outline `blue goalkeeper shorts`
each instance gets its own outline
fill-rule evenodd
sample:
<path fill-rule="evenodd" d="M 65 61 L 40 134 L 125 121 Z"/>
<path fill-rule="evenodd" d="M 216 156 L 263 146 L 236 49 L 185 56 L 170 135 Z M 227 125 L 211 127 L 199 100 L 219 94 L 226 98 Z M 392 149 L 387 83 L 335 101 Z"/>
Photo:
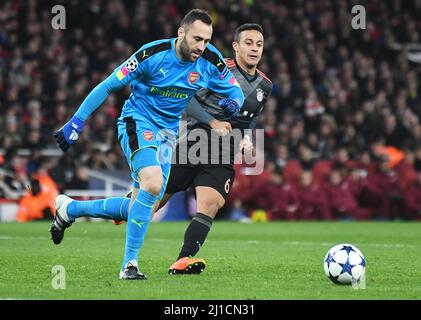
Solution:
<path fill-rule="evenodd" d="M 165 191 L 169 177 L 171 168 L 171 160 L 176 138 L 176 133 L 168 130 L 159 129 L 158 127 L 145 120 L 140 121 L 128 116 L 124 118 L 119 118 L 117 123 L 118 131 L 118 139 L 131 171 L 131 176 L 134 181 L 136 186 L 138 186 L 138 171 L 149 166 L 160 165 L 162 171 L 164 184 L 158 199 L 161 199 Z M 153 148 L 158 152 L 154 153 L 145 153 L 148 158 L 141 159 L 141 163 L 134 163 L 133 158 L 136 153 L 143 149 L 148 147 Z"/>

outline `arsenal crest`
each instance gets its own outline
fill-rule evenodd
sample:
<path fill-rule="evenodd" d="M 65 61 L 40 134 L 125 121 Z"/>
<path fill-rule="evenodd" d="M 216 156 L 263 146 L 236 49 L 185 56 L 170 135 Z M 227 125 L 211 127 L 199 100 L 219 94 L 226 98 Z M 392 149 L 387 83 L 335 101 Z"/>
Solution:
<path fill-rule="evenodd" d="M 151 131 L 147 131 L 143 132 L 143 138 L 147 141 L 151 141 L 153 138 L 153 132 Z"/>
<path fill-rule="evenodd" d="M 199 79 L 199 73 L 194 71 L 195 72 L 190 72 L 188 76 L 188 79 L 189 83 L 193 84 L 194 83 Z"/>

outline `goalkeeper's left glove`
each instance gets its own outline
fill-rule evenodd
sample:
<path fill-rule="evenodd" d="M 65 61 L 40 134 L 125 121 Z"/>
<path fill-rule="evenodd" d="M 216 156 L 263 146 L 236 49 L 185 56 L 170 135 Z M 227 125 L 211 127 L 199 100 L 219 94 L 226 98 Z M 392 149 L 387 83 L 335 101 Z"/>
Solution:
<path fill-rule="evenodd" d="M 228 98 L 224 98 L 220 100 L 218 104 L 226 111 L 228 112 L 232 119 L 236 118 L 240 111 L 241 107 L 237 101 L 233 99 Z"/>
<path fill-rule="evenodd" d="M 82 120 L 75 116 L 73 116 L 70 121 L 67 122 L 64 126 L 54 133 L 54 137 L 57 143 L 64 153 L 70 148 L 70 146 L 77 140 L 79 135 L 82 131 L 84 124 Z"/>

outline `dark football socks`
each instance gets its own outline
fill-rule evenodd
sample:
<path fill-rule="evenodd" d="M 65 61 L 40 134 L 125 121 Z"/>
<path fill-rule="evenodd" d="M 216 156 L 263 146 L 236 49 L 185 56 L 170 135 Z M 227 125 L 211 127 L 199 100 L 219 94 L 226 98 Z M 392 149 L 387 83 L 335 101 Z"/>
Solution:
<path fill-rule="evenodd" d="M 184 242 L 178 258 L 179 259 L 183 257 L 195 256 L 200 249 L 204 242 L 212 225 L 213 219 L 206 215 L 200 213 L 196 213 L 196 216 L 192 220 L 187 229 L 184 235 Z"/>

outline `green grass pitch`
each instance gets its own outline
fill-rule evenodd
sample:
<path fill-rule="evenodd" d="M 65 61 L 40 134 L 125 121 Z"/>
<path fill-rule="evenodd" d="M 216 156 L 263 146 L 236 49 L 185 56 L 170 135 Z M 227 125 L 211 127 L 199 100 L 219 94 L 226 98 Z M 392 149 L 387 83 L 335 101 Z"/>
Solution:
<path fill-rule="evenodd" d="M 117 278 L 124 250 L 125 225 L 115 226 L 108 222 L 91 223 L 77 222 L 67 231 L 61 245 L 55 246 L 49 239 L 49 223 L 39 222 L 25 224 L 9 223 L 0 225 L 0 299 L 159 299 L 163 300 L 178 299 L 221 299 L 226 300 L 249 299 L 280 300 L 303 299 L 421 299 L 421 223 L 383 222 L 360 223 L 348 222 L 291 222 L 246 224 L 216 221 L 199 255 L 207 260 L 208 266 L 201 275 L 169 276 L 167 270 L 178 254 L 187 222 L 163 222 L 151 224 L 140 256 L 140 270 L 148 275 L 147 281 L 122 281 Z M 339 243 L 350 243 L 355 245 L 365 254 L 367 265 L 366 290 L 355 290 L 350 286 L 334 285 L 323 273 L 323 258 L 330 247 Z M 52 267 L 61 264 L 66 270 L 66 289 L 54 290 L 52 286 Z"/>

